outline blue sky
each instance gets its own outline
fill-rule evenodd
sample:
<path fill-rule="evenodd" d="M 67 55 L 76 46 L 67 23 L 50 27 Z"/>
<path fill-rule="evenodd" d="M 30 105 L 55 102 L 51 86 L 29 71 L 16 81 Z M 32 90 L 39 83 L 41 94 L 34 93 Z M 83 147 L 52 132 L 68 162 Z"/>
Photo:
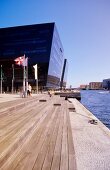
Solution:
<path fill-rule="evenodd" d="M 68 86 L 72 84 L 72 87 L 77 87 L 81 84 L 87 84 L 92 81 L 101 81 L 106 78 L 110 78 L 110 0 L 39 0 L 0 0 L 0 27 L 7 27 L 21 25 L 35 24 L 40 23 L 55 22 L 62 42 L 64 48 L 65 56 L 68 60 L 69 65 L 68 74 Z"/>

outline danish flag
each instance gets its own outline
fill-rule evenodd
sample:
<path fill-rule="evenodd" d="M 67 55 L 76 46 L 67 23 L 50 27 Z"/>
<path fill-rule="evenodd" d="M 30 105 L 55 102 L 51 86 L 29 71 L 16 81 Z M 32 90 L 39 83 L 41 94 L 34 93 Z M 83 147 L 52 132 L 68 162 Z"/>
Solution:
<path fill-rule="evenodd" d="M 16 63 L 16 64 L 20 66 L 21 65 L 23 65 L 25 59 L 24 56 L 20 56 L 22 57 L 19 57 L 14 60 Z"/>

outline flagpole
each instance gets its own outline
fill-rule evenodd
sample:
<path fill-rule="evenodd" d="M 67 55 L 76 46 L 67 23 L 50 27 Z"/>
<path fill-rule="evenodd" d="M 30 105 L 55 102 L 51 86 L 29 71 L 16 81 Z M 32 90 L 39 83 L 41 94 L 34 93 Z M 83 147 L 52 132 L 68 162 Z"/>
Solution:
<path fill-rule="evenodd" d="M 37 80 L 36 78 L 37 84 L 37 95 L 38 93 L 38 65 L 37 68 Z"/>
<path fill-rule="evenodd" d="M 26 95 L 25 91 L 26 93 L 25 88 L 25 73 L 26 75 L 25 70 L 25 64 L 23 64 L 23 94 L 24 98 Z M 24 62 L 25 60 L 25 53 L 24 55 Z"/>
<path fill-rule="evenodd" d="M 25 63 L 26 67 L 26 97 L 27 95 L 28 83 L 28 57 L 27 57 L 25 62 L 27 63 Z"/>
<path fill-rule="evenodd" d="M 37 77 L 36 81 L 37 87 L 36 86 L 37 90 L 37 95 L 38 93 L 38 66 L 37 69 Z"/>
<path fill-rule="evenodd" d="M 36 83 L 37 95 L 38 93 L 38 79 L 36 79 Z"/>
<path fill-rule="evenodd" d="M 1 66 L 1 95 L 2 93 L 2 64 Z"/>
<path fill-rule="evenodd" d="M 14 91 L 14 64 L 12 64 L 12 75 L 13 73 L 12 78 L 12 95 Z"/>
<path fill-rule="evenodd" d="M 35 73 L 36 71 L 35 75 L 36 73 L 36 92 L 38 95 L 38 68 L 36 63 Z"/>

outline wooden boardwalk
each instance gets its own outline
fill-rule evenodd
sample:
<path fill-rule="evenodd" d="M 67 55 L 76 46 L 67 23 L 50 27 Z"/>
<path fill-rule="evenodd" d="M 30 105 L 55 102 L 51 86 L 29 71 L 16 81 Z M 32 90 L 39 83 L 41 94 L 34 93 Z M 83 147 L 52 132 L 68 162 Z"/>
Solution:
<path fill-rule="evenodd" d="M 29 98 L 24 100 L 15 101 L 13 106 L 13 102 L 7 102 L 8 110 L 4 109 L 6 106 L 5 102 L 2 106 L 0 113 L 0 170 L 76 170 L 76 163 L 75 156 L 74 147 L 71 128 L 69 113 L 69 106 L 70 106 L 69 102 L 58 96 L 54 96 L 50 97 L 46 94 L 39 97 Z"/>

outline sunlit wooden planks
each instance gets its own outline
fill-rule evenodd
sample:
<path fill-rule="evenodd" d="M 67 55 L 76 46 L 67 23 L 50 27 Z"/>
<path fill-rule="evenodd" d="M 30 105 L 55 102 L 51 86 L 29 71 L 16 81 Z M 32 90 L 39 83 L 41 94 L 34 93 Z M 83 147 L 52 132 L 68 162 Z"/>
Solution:
<path fill-rule="evenodd" d="M 50 98 L 47 97 L 45 102 L 32 103 L 32 108 L 31 105 L 23 110 L 22 108 L 19 113 L 14 113 L 5 120 L 4 116 L 4 122 L 1 126 L 4 130 L 1 140 L 0 146 L 1 150 L 0 161 L 0 169 L 3 170 L 51 170 L 76 170 L 76 165 L 74 149 L 73 140 L 71 132 L 71 127 L 69 119 L 69 112 L 67 108 L 67 103 L 64 99 L 57 96 L 54 96 Z M 62 104 L 54 106 L 56 102 Z M 5 125 L 10 127 L 6 131 Z M 11 126 L 11 121 L 13 123 Z M 3 117 L 2 120 L 3 122 Z"/>
<path fill-rule="evenodd" d="M 28 119 L 25 114 L 25 111 L 26 107 L 23 112 L 22 110 L 22 114 L 23 116 L 21 121 L 21 119 L 17 119 L 16 122 L 16 127 L 11 129 L 10 133 L 7 133 L 7 135 L 2 135 L 2 132 L 1 135 L 2 137 L 0 143 L 0 168 L 5 163 L 12 157 L 13 153 L 17 152 L 26 141 L 31 136 L 34 131 L 36 127 L 43 117 L 46 117 L 46 106 L 49 107 L 45 104 L 42 105 L 40 104 L 43 107 L 37 107 L 37 113 L 35 107 L 29 112 L 28 113 Z M 6 128 L 5 131 L 8 131 L 9 128 Z M 13 121 L 10 125 L 10 126 L 13 125 Z M 19 111 L 18 115 L 20 113 Z M 4 119 L 5 121 L 5 116 Z M 16 116 L 16 113 L 15 114 Z M 7 127 L 7 124 L 6 125 Z"/>

